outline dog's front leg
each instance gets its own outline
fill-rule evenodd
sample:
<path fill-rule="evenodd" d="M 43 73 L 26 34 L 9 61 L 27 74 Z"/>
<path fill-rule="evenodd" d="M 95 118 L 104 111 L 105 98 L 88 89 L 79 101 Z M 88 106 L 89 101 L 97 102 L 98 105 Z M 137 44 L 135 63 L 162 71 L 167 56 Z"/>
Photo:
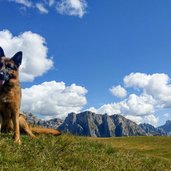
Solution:
<path fill-rule="evenodd" d="M 19 111 L 18 110 L 12 113 L 12 118 L 14 126 L 14 142 L 18 144 L 21 144 L 20 138 L 20 134 L 19 121 Z"/>

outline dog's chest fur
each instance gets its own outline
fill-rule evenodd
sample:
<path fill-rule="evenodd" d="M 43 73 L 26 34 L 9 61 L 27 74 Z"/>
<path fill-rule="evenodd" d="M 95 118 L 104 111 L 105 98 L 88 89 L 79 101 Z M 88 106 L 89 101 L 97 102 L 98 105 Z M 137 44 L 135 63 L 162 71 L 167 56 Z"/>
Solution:
<path fill-rule="evenodd" d="M 16 81 L 16 83 L 15 84 L 7 85 L 9 84 L 2 86 L 4 87 L 0 88 L 0 108 L 2 109 L 5 104 L 5 106 L 9 105 L 10 107 L 10 104 L 14 106 L 14 105 L 18 105 L 16 106 L 20 105 L 19 102 L 20 104 L 21 93 L 21 89 L 19 84 L 20 83 Z"/>
<path fill-rule="evenodd" d="M 21 89 L 19 83 L 16 79 L 15 82 L 11 84 L 10 83 L 8 84 L 2 85 L 4 86 L 0 88 L 0 109 L 1 115 L 3 119 L 2 130 L 3 131 L 5 132 L 10 130 L 11 125 L 12 117 L 13 116 L 15 112 L 17 112 L 20 107 L 20 105 Z"/>

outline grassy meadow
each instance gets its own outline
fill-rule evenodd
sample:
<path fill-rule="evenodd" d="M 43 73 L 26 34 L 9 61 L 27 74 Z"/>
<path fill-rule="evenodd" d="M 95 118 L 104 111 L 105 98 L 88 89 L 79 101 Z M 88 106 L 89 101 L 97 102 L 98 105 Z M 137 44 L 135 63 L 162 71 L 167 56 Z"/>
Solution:
<path fill-rule="evenodd" d="M 171 137 L 131 137 L 109 138 L 100 138 L 80 137 L 64 134 L 60 136 L 56 137 L 48 135 L 39 136 L 39 139 L 30 139 L 27 135 L 22 135 L 21 139 L 22 141 L 22 145 L 17 145 L 13 143 L 12 136 L 9 134 L 0 134 L 0 171 L 47 171 L 58 171 L 62 170 L 75 171 L 140 171 L 171 171 Z"/>

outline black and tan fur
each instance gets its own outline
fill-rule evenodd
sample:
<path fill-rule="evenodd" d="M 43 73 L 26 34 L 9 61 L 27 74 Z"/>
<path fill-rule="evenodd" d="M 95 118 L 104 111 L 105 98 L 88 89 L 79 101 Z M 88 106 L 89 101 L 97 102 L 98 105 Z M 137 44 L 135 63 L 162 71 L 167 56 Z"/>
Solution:
<path fill-rule="evenodd" d="M 24 116 L 20 113 L 21 93 L 21 89 L 19 81 L 19 66 L 21 65 L 22 59 L 22 52 L 18 52 L 11 58 L 6 58 L 3 50 L 0 46 L 0 132 L 6 132 L 13 131 L 14 133 L 14 142 L 19 144 L 21 143 L 20 138 L 20 129 L 22 129 L 28 134 L 35 139 L 35 135 L 31 132 L 40 133 L 50 133 L 56 135 L 60 135 L 60 132 L 56 130 L 37 127 L 36 128 L 32 128 L 28 125 Z"/>

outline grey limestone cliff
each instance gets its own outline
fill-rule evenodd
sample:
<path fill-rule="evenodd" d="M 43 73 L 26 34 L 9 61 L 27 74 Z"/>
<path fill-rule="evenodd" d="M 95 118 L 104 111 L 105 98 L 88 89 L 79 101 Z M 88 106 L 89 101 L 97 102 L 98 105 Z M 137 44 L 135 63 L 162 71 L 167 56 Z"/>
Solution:
<path fill-rule="evenodd" d="M 156 128 L 153 126 L 149 124 L 141 124 L 139 125 L 121 115 L 115 114 L 110 116 L 106 114 L 102 115 L 103 114 L 97 114 L 89 111 L 85 111 L 78 114 L 74 113 L 70 113 L 65 119 L 66 120 L 57 119 L 57 118 L 49 120 L 45 120 L 39 119 L 32 114 L 30 113 L 25 113 L 27 121 L 31 124 L 34 125 L 61 130 L 63 132 L 72 133 L 70 134 L 85 136 L 101 137 L 126 136 L 156 136 L 156 135 L 160 136 L 164 136 L 170 133 L 171 133 L 171 121 L 167 121 L 166 124 L 158 128 Z"/>
<path fill-rule="evenodd" d="M 87 111 L 78 114 L 74 113 L 70 113 L 66 118 L 64 122 L 57 128 L 60 130 L 69 133 L 77 135 L 90 136 L 99 137 L 103 137 L 122 136 L 136 136 L 140 135 L 143 136 L 147 135 L 145 131 L 135 123 L 131 121 L 120 115 L 114 115 L 110 116 L 106 114 L 104 115 L 100 114 L 96 114 L 92 112 Z"/>

